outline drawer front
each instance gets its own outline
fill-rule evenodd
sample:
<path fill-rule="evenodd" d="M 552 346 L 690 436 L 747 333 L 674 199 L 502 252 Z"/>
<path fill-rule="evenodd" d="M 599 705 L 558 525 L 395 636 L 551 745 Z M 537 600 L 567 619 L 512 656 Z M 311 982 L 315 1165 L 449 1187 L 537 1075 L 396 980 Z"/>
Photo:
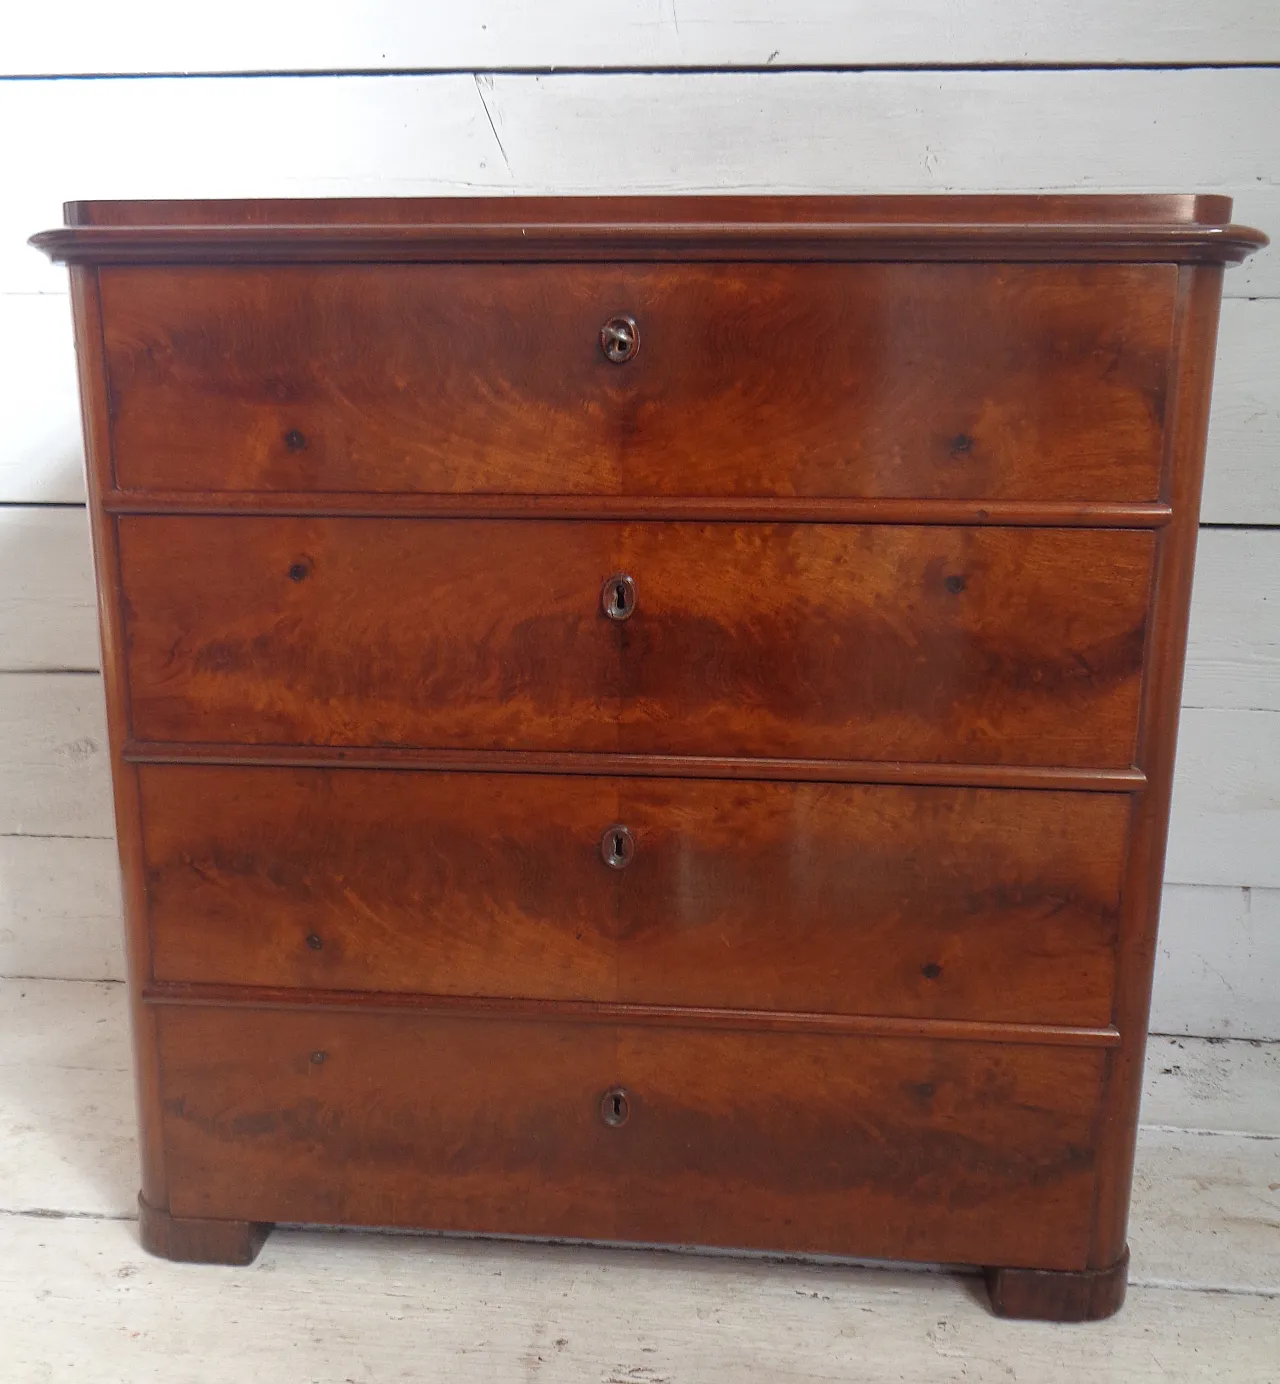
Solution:
<path fill-rule="evenodd" d="M 101 280 L 117 481 L 123 486 L 167 489 L 746 496 L 925 497 L 1139 501 L 1156 499 L 1176 281 L 1174 266 L 835 264 L 746 265 L 466 265 L 102 269 Z M 601 326 L 617 316 L 633 317 L 639 333 L 635 356 L 616 364 L 602 350 Z"/>
<path fill-rule="evenodd" d="M 1110 1023 L 1117 913 L 1129 799 L 1113 794 L 840 785 L 339 770 L 144 766 L 140 776 L 153 963 L 156 979 L 324 989 L 390 991 L 1094 1025 Z M 615 827 L 627 829 L 630 849 L 616 855 Z"/>
<path fill-rule="evenodd" d="M 447 1230 L 692 1244 L 1074 1269 L 1086 1262 L 1094 1183 L 1092 1131 L 1105 1055 L 1096 1049 L 471 1019 L 420 1015 L 160 1008 L 159 1017 L 165 1152 L 173 1215 L 420 1227 Z M 626 1122 L 613 1128 L 602 1119 L 601 1097 L 617 1086 L 627 1091 Z"/>
<path fill-rule="evenodd" d="M 1134 752 L 1153 538 L 1150 532 L 816 525 L 150 517 L 119 520 L 134 735 L 156 741 L 363 745 L 1126 766 Z M 601 584 L 617 571 L 634 577 L 635 605 L 629 620 L 607 618 Z"/>

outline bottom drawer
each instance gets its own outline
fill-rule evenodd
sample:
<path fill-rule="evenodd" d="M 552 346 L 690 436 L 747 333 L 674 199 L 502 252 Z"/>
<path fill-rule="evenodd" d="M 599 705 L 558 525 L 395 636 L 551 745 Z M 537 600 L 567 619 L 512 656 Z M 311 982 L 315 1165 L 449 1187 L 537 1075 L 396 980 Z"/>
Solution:
<path fill-rule="evenodd" d="M 336 1012 L 158 1006 L 170 1210 L 177 1216 L 411 1227 L 538 1236 L 726 1246 L 875 1257 L 1078 1269 L 1085 1266 L 1094 1186 L 1092 1134 L 1106 1052 L 1098 1048 L 695 1028 L 389 1012 Z M 626 1090 L 626 1119 L 618 1125 L 606 1093 Z"/>

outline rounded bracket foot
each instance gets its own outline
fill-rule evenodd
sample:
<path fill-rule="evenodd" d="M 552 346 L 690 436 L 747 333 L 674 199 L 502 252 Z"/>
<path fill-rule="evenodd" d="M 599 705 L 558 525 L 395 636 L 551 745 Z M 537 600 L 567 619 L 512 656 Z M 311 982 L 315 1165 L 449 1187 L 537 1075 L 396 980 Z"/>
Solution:
<path fill-rule="evenodd" d="M 150 1254 L 176 1261 L 244 1266 L 254 1262 L 271 1228 L 271 1224 L 246 1221 L 176 1217 L 147 1203 L 140 1195 L 138 1199 L 140 1215 L 139 1232 L 141 1244 Z"/>

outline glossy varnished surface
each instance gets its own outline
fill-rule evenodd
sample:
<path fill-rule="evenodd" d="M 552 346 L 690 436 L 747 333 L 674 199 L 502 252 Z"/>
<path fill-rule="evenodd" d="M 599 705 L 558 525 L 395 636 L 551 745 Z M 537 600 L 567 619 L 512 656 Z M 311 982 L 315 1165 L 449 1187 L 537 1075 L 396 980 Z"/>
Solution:
<path fill-rule="evenodd" d="M 1119 766 L 1132 762 L 1153 538 L 1150 533 L 853 526 L 646 524 L 123 517 L 119 522 L 134 736 L 141 740 L 466 747 Z M 612 572 L 630 572 L 638 587 L 636 612 L 622 624 L 604 618 L 600 585 Z"/>
<path fill-rule="evenodd" d="M 36 239 L 72 271 L 138 1051 L 146 1243 L 165 1255 L 244 1261 L 269 1220 L 348 1222 L 986 1263 L 998 1312 L 1065 1319 L 1106 1315 L 1123 1298 L 1125 1234 L 1221 273 L 1266 238 L 1232 224 L 1224 197 L 550 199 L 74 204 L 67 230 Z M 618 366 L 600 354 L 600 324 L 620 312 L 639 322 L 640 352 Z M 622 571 L 636 579 L 637 612 L 619 624 L 600 613 L 601 583 Z M 612 872 L 598 850 L 606 826 L 628 826 L 636 855 Z M 600 1099 L 617 1086 L 628 1118 L 609 1128 Z"/>
<path fill-rule="evenodd" d="M 175 1215 L 362 1224 L 731 1246 L 1064 1268 L 1084 1267 L 1094 1178 L 1090 1149 L 1103 1055 L 1083 1049 L 891 1039 L 858 1039 L 409 1016 L 164 1008 L 158 1016 L 164 1072 L 164 1124 Z M 601 1097 L 619 1085 L 629 1094 L 630 1117 L 616 1129 L 601 1119 Z"/>
<path fill-rule="evenodd" d="M 1176 273 L 1170 266 L 754 265 L 292 267 L 102 271 L 105 341 L 112 394 L 115 470 L 120 486 L 174 489 L 747 496 L 897 496 L 1079 501 L 1148 501 L 1156 498 Z M 632 360 L 614 365 L 600 349 L 600 326 L 619 312 L 636 318 L 641 346 Z"/>
<path fill-rule="evenodd" d="M 1213 194 L 1038 194 L 872 195 L 688 195 L 552 196 L 301 198 L 74 201 L 63 204 L 67 226 L 383 225 L 492 224 L 575 224 L 592 229 L 618 223 L 667 224 L 722 222 L 765 226 L 801 222 L 962 225 L 1225 225 L 1231 221 L 1232 198 Z"/>
<path fill-rule="evenodd" d="M 1109 1022 L 1127 795 L 509 775 L 144 766 L 141 781 L 150 923 L 156 979 L 339 990 L 396 991 L 1097 1025 Z M 622 870 L 605 865 L 600 838 L 615 824 L 630 830 L 636 851 Z"/>

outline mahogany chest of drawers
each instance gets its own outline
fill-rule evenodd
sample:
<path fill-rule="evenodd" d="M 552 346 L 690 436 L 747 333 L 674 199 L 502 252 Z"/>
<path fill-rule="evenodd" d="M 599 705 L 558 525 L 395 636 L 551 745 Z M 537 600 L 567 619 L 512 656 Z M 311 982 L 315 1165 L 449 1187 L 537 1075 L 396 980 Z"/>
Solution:
<path fill-rule="evenodd" d="M 248 1262 L 271 1221 L 390 1226 L 971 1263 L 985 1266 L 997 1311 L 1064 1318 L 1106 1315 L 1124 1296 L 1126 1225 L 1222 267 L 1263 243 L 1217 196 L 80 203 L 36 242 L 72 268 L 137 1046 L 144 1244 L 174 1258 Z"/>

